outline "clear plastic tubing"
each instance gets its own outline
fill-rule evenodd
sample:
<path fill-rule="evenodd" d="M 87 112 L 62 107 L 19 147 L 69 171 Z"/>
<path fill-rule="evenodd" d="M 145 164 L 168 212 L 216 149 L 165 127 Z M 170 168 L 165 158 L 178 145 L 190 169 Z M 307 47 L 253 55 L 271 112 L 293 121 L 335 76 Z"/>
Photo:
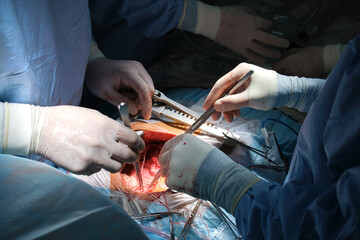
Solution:
<path fill-rule="evenodd" d="M 165 239 L 170 240 L 171 240 L 171 239 L 170 235 L 162 231 L 152 227 L 143 225 L 140 225 L 143 230 L 147 232 L 153 233 Z"/>

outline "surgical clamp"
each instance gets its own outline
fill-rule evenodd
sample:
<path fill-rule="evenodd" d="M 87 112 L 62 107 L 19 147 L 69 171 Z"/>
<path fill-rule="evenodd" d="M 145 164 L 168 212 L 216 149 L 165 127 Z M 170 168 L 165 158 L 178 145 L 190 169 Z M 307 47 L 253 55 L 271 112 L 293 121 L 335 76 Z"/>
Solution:
<path fill-rule="evenodd" d="M 123 121 L 125 126 L 131 129 L 131 127 L 129 113 L 127 105 L 125 102 L 121 102 L 118 106 L 119 112 L 121 117 Z M 137 176 L 139 180 L 141 190 L 144 191 L 143 185 L 143 181 L 139 164 L 139 160 L 137 160 L 137 161 L 133 163 Z"/>

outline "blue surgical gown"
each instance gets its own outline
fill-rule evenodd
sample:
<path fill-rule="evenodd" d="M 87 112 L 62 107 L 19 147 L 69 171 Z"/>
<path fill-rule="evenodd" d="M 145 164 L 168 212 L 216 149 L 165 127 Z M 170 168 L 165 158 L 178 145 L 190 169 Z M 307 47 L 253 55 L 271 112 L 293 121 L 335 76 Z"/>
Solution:
<path fill-rule="evenodd" d="M 64 104 L 78 105 L 80 103 L 91 38 L 91 27 L 87 0 L 79 0 L 75 1 L 67 0 L 58 1 L 54 0 L 49 1 L 43 0 L 32 1 L 14 0 L 1 0 L 0 5 L 0 101 L 4 102 L 27 103 L 44 106 Z"/>
<path fill-rule="evenodd" d="M 35 104 L 41 105 L 78 104 L 80 100 L 89 51 L 90 39 L 90 20 L 87 0 L 38 0 L 34 1 L 20 0 L 0 0 L 0 101 Z M 0 153 L 0 239 L 142 239 L 147 238 L 139 226 L 125 213 L 123 209 L 85 183 L 67 175 L 45 164 L 27 159 Z"/>
<path fill-rule="evenodd" d="M 245 239 L 360 239 L 360 157 L 356 154 L 360 141 L 360 99 L 359 95 L 360 83 L 360 35 L 357 35 L 349 44 L 338 63 L 328 77 L 322 90 L 312 106 L 302 126 L 287 178 L 283 185 L 262 181 L 251 187 L 238 203 L 235 213 L 238 228 Z"/>
<path fill-rule="evenodd" d="M 0 154 L 0 239 L 143 239 L 147 238 L 141 229 L 126 213 L 121 207 L 84 182 L 59 171 L 52 167 L 35 161 L 10 155 Z"/>
<path fill-rule="evenodd" d="M 114 59 L 128 59 L 140 61 L 146 68 L 154 63 L 158 57 L 160 57 L 164 49 L 165 41 L 165 34 L 176 27 L 183 12 L 184 0 L 143 0 L 139 1 L 127 0 L 107 0 L 105 1 L 89 0 L 94 37 L 99 47 L 105 56 Z"/>

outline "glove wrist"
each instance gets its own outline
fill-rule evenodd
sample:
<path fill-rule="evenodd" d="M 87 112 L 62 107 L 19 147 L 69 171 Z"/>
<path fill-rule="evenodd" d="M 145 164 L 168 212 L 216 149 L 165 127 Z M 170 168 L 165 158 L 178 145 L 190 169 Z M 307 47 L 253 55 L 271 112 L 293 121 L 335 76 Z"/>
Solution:
<path fill-rule="evenodd" d="M 323 47 L 323 61 L 325 73 L 329 74 L 336 64 L 340 57 L 342 53 L 345 49 L 347 45 L 348 44 L 330 44 Z"/>
<path fill-rule="evenodd" d="M 307 78 L 301 78 L 293 76 L 285 76 L 278 73 L 278 97 L 276 98 L 275 107 L 285 106 L 289 107 L 294 108 L 302 112 L 308 112 L 312 103 L 316 98 L 325 82 L 323 79 Z"/>
<path fill-rule="evenodd" d="M 179 20 L 178 28 L 198 34 L 200 34 L 206 37 L 214 40 L 218 32 L 220 26 L 221 12 L 219 7 L 206 4 L 199 1 L 189 0 L 185 0 L 184 4 L 183 17 Z"/>
<path fill-rule="evenodd" d="M 39 151 L 43 132 L 45 128 L 44 129 L 45 122 L 48 112 L 48 107 L 46 107 L 32 106 L 31 111 L 31 119 L 32 131 L 30 149 L 30 153 L 39 154 L 39 155 L 43 155 L 44 154 Z"/>
<path fill-rule="evenodd" d="M 227 210 L 229 213 L 234 214 L 237 204 L 245 192 L 254 184 L 260 180 L 257 176 L 250 172 L 249 170 L 234 162 L 226 155 L 222 152 L 214 149 L 207 155 L 207 157 L 201 166 L 197 174 L 194 185 L 194 190 L 193 194 L 207 200 L 215 203 Z"/>
<path fill-rule="evenodd" d="M 25 156 L 29 155 L 31 138 L 32 131 L 31 122 L 31 106 L 26 104 L 8 103 L 0 103 L 0 116 L 2 116 L 2 122 L 0 119 L 0 125 L 2 129 L 2 138 L 0 142 L 2 142 L 2 147 L 1 151 L 6 154 Z"/>
<path fill-rule="evenodd" d="M 100 58 L 105 57 L 103 53 L 102 53 L 98 47 L 96 42 L 94 41 L 92 41 L 90 45 L 90 51 L 89 53 L 88 64 L 94 60 L 98 58 Z"/>

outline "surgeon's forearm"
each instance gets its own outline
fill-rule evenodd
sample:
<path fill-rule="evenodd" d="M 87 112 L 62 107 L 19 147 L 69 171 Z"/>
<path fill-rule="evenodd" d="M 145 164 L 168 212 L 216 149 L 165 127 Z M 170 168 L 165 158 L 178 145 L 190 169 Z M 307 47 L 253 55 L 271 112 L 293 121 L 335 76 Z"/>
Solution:
<path fill-rule="evenodd" d="M 257 176 L 241 165 L 235 162 L 222 152 L 217 149 L 210 152 L 198 171 L 194 184 L 195 192 L 197 192 L 201 198 L 205 199 L 217 204 L 222 207 L 230 213 L 234 214 L 236 206 L 245 192 L 260 180 Z"/>
<path fill-rule="evenodd" d="M 278 206 L 281 189 L 280 185 L 276 183 L 272 183 L 261 181 L 254 185 L 243 195 L 236 208 L 235 212 L 236 224 L 240 232 L 244 239 L 282 239 L 283 237 L 282 227 L 280 219 L 280 215 Z"/>
<path fill-rule="evenodd" d="M 275 103 L 275 107 L 279 107 L 284 106 L 295 108 L 302 112 L 308 112 L 313 102 L 316 98 L 320 92 L 322 88 L 326 81 L 322 79 L 310 78 L 301 78 L 294 76 L 287 76 L 279 74 L 277 75 L 278 81 L 278 95 Z"/>

